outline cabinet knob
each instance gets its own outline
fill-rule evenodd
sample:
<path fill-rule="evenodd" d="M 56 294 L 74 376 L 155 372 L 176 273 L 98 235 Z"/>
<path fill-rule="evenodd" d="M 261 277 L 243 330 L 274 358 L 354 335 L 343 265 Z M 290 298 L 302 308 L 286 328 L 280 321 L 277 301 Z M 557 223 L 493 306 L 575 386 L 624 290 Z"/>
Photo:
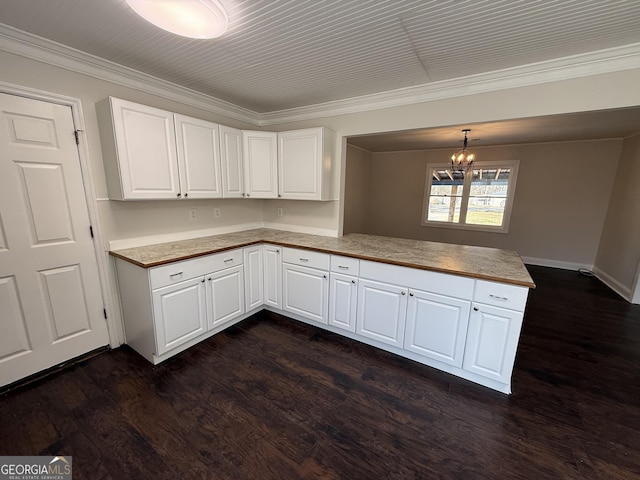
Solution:
<path fill-rule="evenodd" d="M 184 196 L 185 198 L 188 197 L 188 193 L 185 193 Z"/>
<path fill-rule="evenodd" d="M 208 277 L 207 281 L 208 279 L 208 281 L 212 281 L 212 277 Z"/>
<path fill-rule="evenodd" d="M 251 195 L 247 193 L 246 196 L 247 197 L 249 197 Z"/>
<path fill-rule="evenodd" d="M 177 197 L 180 198 L 181 197 L 181 193 L 177 193 Z"/>
<path fill-rule="evenodd" d="M 412 297 L 415 295 L 412 293 L 408 294 Z"/>
<path fill-rule="evenodd" d="M 356 281 L 354 280 L 350 281 L 353 283 L 351 284 L 356 284 Z"/>
<path fill-rule="evenodd" d="M 479 311 L 478 307 L 473 307 L 474 312 L 475 311 Z"/>
<path fill-rule="evenodd" d="M 203 283 L 206 281 L 203 279 L 200 281 Z"/>
<path fill-rule="evenodd" d="M 278 197 L 282 197 L 282 195 L 280 194 L 278 194 Z"/>
<path fill-rule="evenodd" d="M 326 273 L 324 276 L 323 274 L 323 278 L 326 279 L 327 277 Z"/>
<path fill-rule="evenodd" d="M 401 294 L 401 295 L 405 296 L 403 295 L 406 295 L 406 292 L 404 291 L 402 291 Z"/>

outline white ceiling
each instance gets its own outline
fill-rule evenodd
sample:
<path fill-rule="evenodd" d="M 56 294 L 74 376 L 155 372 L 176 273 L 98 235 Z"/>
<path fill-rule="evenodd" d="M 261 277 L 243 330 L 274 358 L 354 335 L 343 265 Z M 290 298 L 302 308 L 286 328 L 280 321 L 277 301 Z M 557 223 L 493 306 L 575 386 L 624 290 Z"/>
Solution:
<path fill-rule="evenodd" d="M 388 91 L 483 73 L 640 42 L 640 1 L 634 0 L 220 0 L 229 13 L 230 27 L 226 35 L 215 40 L 190 40 L 159 30 L 138 17 L 122 0 L 1 0 L 0 5 L 0 23 L 40 36 L 210 96 L 218 98 L 259 113 L 271 112 Z"/>
<path fill-rule="evenodd" d="M 448 148 L 461 148 L 463 140 L 462 128 L 472 129 L 468 136 L 470 148 L 485 146 L 550 142 L 623 138 L 640 133 L 640 107 L 560 115 L 546 116 L 495 122 L 491 122 L 405 131 L 355 137 L 349 138 L 347 142 L 371 152 L 382 152 Z"/>

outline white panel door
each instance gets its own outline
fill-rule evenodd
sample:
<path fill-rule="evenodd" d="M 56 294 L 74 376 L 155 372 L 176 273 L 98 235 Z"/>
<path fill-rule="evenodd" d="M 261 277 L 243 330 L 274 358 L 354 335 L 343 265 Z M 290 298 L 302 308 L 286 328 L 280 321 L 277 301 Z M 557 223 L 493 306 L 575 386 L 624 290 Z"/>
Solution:
<path fill-rule="evenodd" d="M 523 319 L 523 313 L 482 304 L 474 303 L 469 322 L 464 358 L 463 369 L 504 383 L 509 383 L 513 367 Z"/>
<path fill-rule="evenodd" d="M 357 278 L 352 276 L 335 273 L 330 273 L 330 296 L 328 324 L 351 332 L 355 332 L 356 326 L 357 287 Z"/>
<path fill-rule="evenodd" d="M 245 182 L 245 196 L 252 198 L 278 198 L 277 156 L 276 133 L 270 132 L 248 131 L 242 131 L 243 143 L 244 174 Z"/>
<path fill-rule="evenodd" d="M 245 312 L 243 265 L 238 265 L 206 276 L 207 280 L 207 306 L 209 313 L 209 330 L 219 327 L 233 320 L 241 315 Z"/>
<path fill-rule="evenodd" d="M 263 246 L 264 272 L 264 304 L 278 309 L 282 309 L 282 247 L 266 244 Z"/>
<path fill-rule="evenodd" d="M 243 155 L 242 148 L 242 131 L 231 127 L 220 125 L 219 129 L 220 135 L 220 151 L 222 171 L 222 186 L 224 198 L 237 198 L 244 197 Z"/>
<path fill-rule="evenodd" d="M 364 336 L 393 346 L 402 347 L 406 315 L 407 299 L 407 289 L 403 287 L 369 280 L 359 279 L 358 298 L 356 321 L 356 333 Z"/>
<path fill-rule="evenodd" d="M 180 179 L 180 188 L 183 198 L 222 198 L 222 185 L 218 125 L 214 123 L 181 115 L 174 114 L 176 133 L 177 150 Z"/>
<path fill-rule="evenodd" d="M 262 245 L 256 245 L 244 248 L 243 252 L 244 256 L 245 280 L 245 310 L 250 311 L 263 305 L 263 270 Z"/>
<path fill-rule="evenodd" d="M 282 198 L 291 199 L 322 200 L 323 149 L 322 136 L 322 128 L 309 129 L 283 132 L 278 134 L 278 159 L 279 193 Z"/>
<path fill-rule="evenodd" d="M 124 200 L 163 199 L 180 198 L 180 189 L 173 113 L 159 109 L 110 97 L 113 119 L 113 125 L 116 142 L 117 156 Z"/>
<path fill-rule="evenodd" d="M 89 229 L 89 218 L 70 108 L 0 93 L 0 387 L 105 345 L 109 342 L 103 308 L 95 250 Z"/>
<path fill-rule="evenodd" d="M 309 319 L 320 323 L 327 324 L 328 316 L 328 276 L 327 272 L 315 269 L 284 263 L 283 264 L 283 310 L 295 313 Z"/>
<path fill-rule="evenodd" d="M 206 303 L 204 277 L 199 277 L 157 289 L 152 292 L 154 323 L 156 342 L 156 354 L 161 355 L 174 348 L 178 347 L 186 342 L 203 334 L 207 331 L 206 311 Z"/>
<path fill-rule="evenodd" d="M 410 290 L 409 297 L 404 345 L 405 349 L 436 360 L 458 367 L 462 366 L 467 330 L 470 306 L 470 302 L 454 298 L 416 290 Z"/>

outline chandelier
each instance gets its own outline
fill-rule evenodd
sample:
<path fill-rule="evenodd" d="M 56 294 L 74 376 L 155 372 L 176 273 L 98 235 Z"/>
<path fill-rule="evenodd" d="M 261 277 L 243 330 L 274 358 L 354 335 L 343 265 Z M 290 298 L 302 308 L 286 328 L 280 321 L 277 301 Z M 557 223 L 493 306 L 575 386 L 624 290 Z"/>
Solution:
<path fill-rule="evenodd" d="M 472 170 L 473 166 L 473 163 L 475 159 L 475 155 L 467 150 L 467 144 L 468 142 L 467 135 L 472 129 L 463 129 L 464 136 L 463 149 L 455 153 L 451 157 L 451 168 L 453 172 L 458 172 L 464 174 Z"/>

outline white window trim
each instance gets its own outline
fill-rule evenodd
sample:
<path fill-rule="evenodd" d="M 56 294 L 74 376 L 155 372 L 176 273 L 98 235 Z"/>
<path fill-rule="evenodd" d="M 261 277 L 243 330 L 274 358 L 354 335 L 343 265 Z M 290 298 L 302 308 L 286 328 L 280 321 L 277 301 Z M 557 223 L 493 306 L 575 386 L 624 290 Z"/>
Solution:
<path fill-rule="evenodd" d="M 421 222 L 421 226 L 465 230 L 499 233 L 508 233 L 510 222 L 519 166 L 519 160 L 511 160 L 509 161 L 479 162 L 474 163 L 475 169 L 504 168 L 511 168 L 511 173 L 509 179 L 509 184 L 503 218 L 503 225 L 498 227 L 496 226 L 463 224 L 450 222 L 432 221 L 427 221 L 428 208 L 432 182 L 432 173 L 434 169 L 450 169 L 450 163 L 445 162 L 427 163 Z M 463 188 L 461 209 L 466 211 L 470 188 L 470 183 L 469 176 L 465 176 Z"/>

